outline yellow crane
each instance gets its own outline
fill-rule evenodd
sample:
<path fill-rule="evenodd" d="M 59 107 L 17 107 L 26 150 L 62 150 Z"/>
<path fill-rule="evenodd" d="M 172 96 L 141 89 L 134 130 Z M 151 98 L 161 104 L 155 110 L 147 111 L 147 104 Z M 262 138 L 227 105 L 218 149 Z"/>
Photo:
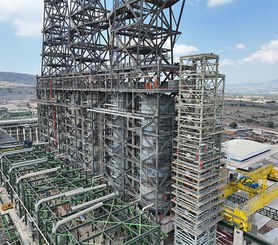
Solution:
<path fill-rule="evenodd" d="M 278 169 L 273 166 L 275 165 L 271 164 L 267 164 L 251 171 L 241 170 L 243 169 L 238 169 L 237 172 L 242 174 L 247 177 L 249 177 L 255 181 L 258 181 L 259 179 L 266 178 L 277 182 L 278 180 Z"/>
<path fill-rule="evenodd" d="M 237 169 L 237 173 L 243 176 L 238 179 L 231 179 L 229 183 L 225 187 L 222 195 L 226 198 L 234 193 L 239 190 L 248 193 L 249 199 L 248 201 L 242 204 L 234 206 L 228 204 L 224 204 L 224 209 L 222 213 L 223 220 L 232 225 L 236 227 L 245 231 L 251 231 L 252 225 L 249 221 L 249 217 L 254 213 L 265 206 L 265 205 L 273 200 L 278 197 L 278 183 L 276 183 L 269 187 L 267 187 L 266 183 L 266 179 L 269 179 L 278 182 L 278 169 L 276 169 L 272 164 L 268 164 L 261 167 L 251 171 L 246 171 Z M 262 184 L 257 183 L 261 179 L 263 180 Z"/>

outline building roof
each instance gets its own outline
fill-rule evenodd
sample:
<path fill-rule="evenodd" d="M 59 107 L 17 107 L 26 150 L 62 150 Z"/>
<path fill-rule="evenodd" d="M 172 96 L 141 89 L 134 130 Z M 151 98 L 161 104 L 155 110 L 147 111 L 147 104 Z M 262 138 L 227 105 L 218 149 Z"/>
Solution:
<path fill-rule="evenodd" d="M 223 148 L 224 146 L 226 156 L 228 160 L 232 160 L 238 162 L 242 162 L 247 160 L 253 157 L 261 154 L 270 150 L 270 145 L 266 144 L 264 144 L 250 140 L 238 139 L 234 139 L 223 143 Z"/>
<path fill-rule="evenodd" d="M 4 130 L 0 129 L 0 144 L 6 143 L 15 142 L 15 139 L 5 132 Z"/>

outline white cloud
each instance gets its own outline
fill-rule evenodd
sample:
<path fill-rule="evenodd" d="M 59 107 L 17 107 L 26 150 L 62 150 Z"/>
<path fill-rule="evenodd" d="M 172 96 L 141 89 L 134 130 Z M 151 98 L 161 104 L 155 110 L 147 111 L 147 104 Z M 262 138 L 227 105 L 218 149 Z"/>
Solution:
<path fill-rule="evenodd" d="M 179 62 L 180 61 L 180 57 L 183 56 L 191 54 L 194 52 L 198 51 L 198 48 L 194 46 L 183 44 L 177 44 L 174 46 L 173 55 L 174 53 L 174 58 L 175 62 Z"/>
<path fill-rule="evenodd" d="M 41 37 L 42 22 L 43 10 L 43 0 L 1 0 L 0 17 L 0 21 L 10 23 L 15 27 L 17 35 L 26 36 L 37 37 Z"/>
<path fill-rule="evenodd" d="M 240 60 L 225 59 L 221 59 L 220 62 L 221 69 L 222 68 L 229 68 L 233 70 L 239 70 L 241 68 L 242 62 L 238 61 Z"/>
<path fill-rule="evenodd" d="M 238 68 L 243 65 L 249 63 L 254 63 L 259 64 L 257 63 L 272 64 L 278 64 L 278 37 L 276 40 L 272 40 L 269 42 L 263 45 L 260 50 L 259 50 L 247 57 L 240 59 L 233 60 L 231 59 L 225 59 L 221 60 L 220 65 L 222 66 Z M 247 48 L 245 46 L 238 45 L 235 46 L 239 49 Z"/>
<path fill-rule="evenodd" d="M 175 44 L 173 51 L 175 61 L 179 62 L 179 57 L 186 55 L 188 55 L 194 52 L 198 51 L 198 48 L 194 46 L 190 45 L 182 44 Z M 163 46 L 164 48 L 169 49 L 170 49 L 171 46 L 169 38 Z"/>
<path fill-rule="evenodd" d="M 194 46 L 183 44 L 176 44 L 174 47 L 174 56 L 180 56 L 189 54 L 193 52 L 198 51 L 198 50 L 199 49 Z"/>
<path fill-rule="evenodd" d="M 274 63 L 278 63 L 278 38 L 275 40 L 273 40 L 262 46 L 260 50 L 249 56 L 241 60 L 244 63 L 250 63 L 255 62 L 272 64 Z"/>
<path fill-rule="evenodd" d="M 237 50 L 242 50 L 246 49 L 246 48 L 245 44 L 241 43 L 240 43 L 236 45 L 234 49 Z"/>
<path fill-rule="evenodd" d="M 246 49 L 246 48 L 245 44 L 241 43 L 238 44 L 233 47 L 226 47 L 226 49 L 231 50 L 242 50 Z"/>
<path fill-rule="evenodd" d="M 235 65 L 236 61 L 233 61 L 235 60 L 224 58 L 226 59 L 220 60 L 220 65 L 223 66 L 230 66 Z"/>
<path fill-rule="evenodd" d="M 213 7 L 226 4 L 233 2 L 233 0 L 208 0 L 207 2 L 207 6 L 209 7 Z"/>

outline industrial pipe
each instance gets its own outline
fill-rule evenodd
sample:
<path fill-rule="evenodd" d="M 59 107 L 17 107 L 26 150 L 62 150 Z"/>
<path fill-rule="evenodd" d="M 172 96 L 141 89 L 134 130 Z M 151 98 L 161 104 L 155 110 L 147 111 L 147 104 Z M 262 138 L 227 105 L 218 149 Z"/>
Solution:
<path fill-rule="evenodd" d="M 142 213 L 147 209 L 155 205 L 153 204 L 155 203 L 152 203 L 148 205 L 144 207 L 143 206 Z"/>
<path fill-rule="evenodd" d="M 29 178 L 34 177 L 41 175 L 47 174 L 50 173 L 55 172 L 61 168 L 62 167 L 55 167 L 57 168 L 53 168 L 45 170 L 35 172 L 26 174 L 22 176 L 21 176 L 16 180 L 16 184 L 18 184 L 21 180 Z"/>
<path fill-rule="evenodd" d="M 13 170 L 17 168 L 28 166 L 36 164 L 46 163 L 47 162 L 47 158 L 39 158 L 41 159 L 36 159 L 22 162 L 11 165 L 13 166 L 9 169 L 8 173 L 10 174 L 12 171 Z"/>
<path fill-rule="evenodd" d="M 104 184 L 96 186 L 80 189 L 77 189 L 70 192 L 66 192 L 65 195 L 65 197 L 67 197 L 80 194 L 91 191 L 106 187 L 107 187 L 107 184 Z"/>
<path fill-rule="evenodd" d="M 103 206 L 103 203 L 101 202 L 93 206 L 76 213 L 65 218 L 59 221 L 53 226 L 52 233 L 56 234 L 58 228 L 62 225 L 68 222 L 85 214 Z"/>
<path fill-rule="evenodd" d="M 32 146 L 31 148 L 25 148 L 11 151 L 3 152 L 1 152 L 0 158 L 2 158 L 2 156 L 6 156 L 13 155 L 15 154 L 28 152 L 33 150 Z"/>
<path fill-rule="evenodd" d="M 88 206 L 92 205 L 96 203 L 105 201 L 117 196 L 118 194 L 118 192 L 115 192 L 107 195 L 93 200 L 79 205 L 72 207 L 71 206 L 71 211 L 76 211 L 80 209 L 85 208 Z"/>
<path fill-rule="evenodd" d="M 25 161 L 18 162 L 11 164 L 11 167 L 18 166 L 18 165 L 22 165 L 30 163 L 38 162 L 43 161 L 47 161 L 47 158 L 45 157 L 41 158 L 29 160 L 25 160 Z"/>
<path fill-rule="evenodd" d="M 44 198 L 38 201 L 35 205 L 35 212 L 37 213 L 39 209 L 39 207 L 42 203 L 53 200 L 57 198 L 63 197 L 67 197 L 83 193 L 93 190 L 94 190 L 106 187 L 107 185 L 105 184 L 100 185 L 86 188 L 80 188 L 69 191 L 68 192 L 60 193 L 56 195 Z"/>

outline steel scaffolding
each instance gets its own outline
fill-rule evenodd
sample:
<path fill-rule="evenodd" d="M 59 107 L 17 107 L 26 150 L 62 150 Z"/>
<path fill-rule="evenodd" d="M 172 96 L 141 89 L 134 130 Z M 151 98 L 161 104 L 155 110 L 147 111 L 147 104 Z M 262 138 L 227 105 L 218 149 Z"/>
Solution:
<path fill-rule="evenodd" d="M 8 213 L 1 213 L 0 218 L 0 244 L 14 244 L 19 245 L 23 244 L 19 237 L 12 221 Z M 2 205 L 2 202 L 1 203 Z"/>
<path fill-rule="evenodd" d="M 224 76 L 218 73 L 219 57 L 213 54 L 204 54 L 182 57 L 180 58 L 180 76 L 178 106 L 178 117 L 177 119 L 178 127 L 176 159 L 173 163 L 172 168 L 174 174 L 173 179 L 174 183 L 173 185 L 175 221 L 175 244 L 199 244 L 215 244 L 216 240 L 216 227 L 217 223 L 221 218 L 219 214 L 221 210 L 221 189 L 223 182 L 221 175 L 221 141 L 224 87 Z"/>

